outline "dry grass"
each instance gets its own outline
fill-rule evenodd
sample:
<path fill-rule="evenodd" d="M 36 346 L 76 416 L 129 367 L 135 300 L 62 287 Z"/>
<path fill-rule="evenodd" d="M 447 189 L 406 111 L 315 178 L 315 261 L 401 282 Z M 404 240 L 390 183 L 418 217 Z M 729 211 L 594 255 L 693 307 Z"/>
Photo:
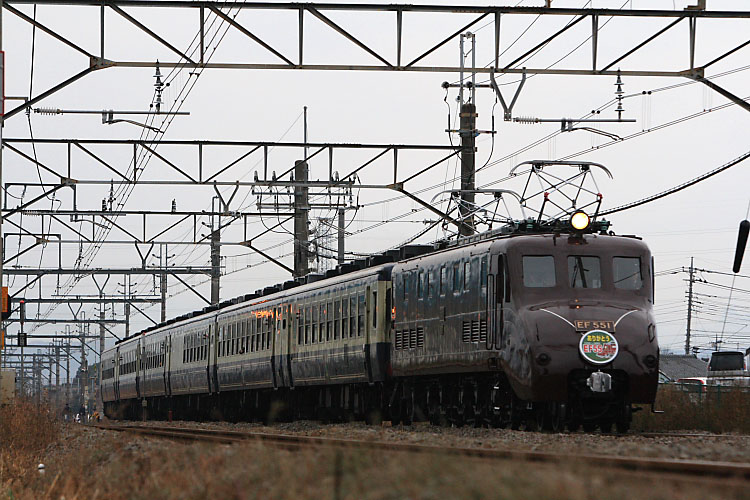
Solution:
<path fill-rule="evenodd" d="M 746 498 L 744 486 L 727 480 L 714 481 L 667 480 L 659 476 L 625 474 L 602 469 L 594 464 L 569 466 L 487 461 L 475 459 L 391 452 L 319 449 L 292 452 L 256 444 L 231 445 L 184 444 L 119 435 L 70 426 L 66 454 L 56 454 L 49 460 L 47 473 L 13 491 L 0 493 L 0 499 L 101 499 L 114 500 L 137 499 L 287 499 L 400 499 L 493 498 L 509 500 L 543 499 L 548 500 L 595 499 L 628 500 L 721 498 L 727 500 Z"/>
<path fill-rule="evenodd" d="M 26 400 L 17 400 L 11 405 L 0 407 L 0 489 L 9 490 L 16 484 L 22 484 L 30 477 L 35 477 L 37 464 L 41 461 L 48 446 L 59 438 L 61 426 L 47 406 L 40 407 Z"/>
<path fill-rule="evenodd" d="M 634 415 L 633 429 L 641 431 L 700 430 L 718 433 L 731 432 L 750 433 L 750 392 L 734 388 L 722 388 L 719 393 L 713 387 L 703 394 L 685 392 L 679 386 L 665 385 L 660 386 L 655 405 L 656 409 L 663 410 L 664 414 L 651 414 L 648 407 Z"/>

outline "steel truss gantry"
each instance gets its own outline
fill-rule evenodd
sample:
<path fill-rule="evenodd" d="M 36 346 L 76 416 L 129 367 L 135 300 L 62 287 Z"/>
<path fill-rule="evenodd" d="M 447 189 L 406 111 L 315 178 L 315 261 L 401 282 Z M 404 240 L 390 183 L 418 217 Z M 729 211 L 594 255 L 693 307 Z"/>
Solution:
<path fill-rule="evenodd" d="M 220 2 L 187 0 L 3 0 L 5 10 L 31 24 L 87 58 L 89 64 L 71 77 L 29 99 L 6 113 L 5 118 L 11 117 L 97 70 L 115 67 L 156 67 L 157 61 L 115 60 L 105 58 L 108 38 L 106 21 L 107 13 L 121 17 L 168 49 L 176 56 L 176 60 L 159 62 L 160 67 L 218 69 L 376 71 L 459 73 L 460 67 L 427 65 L 425 59 L 458 36 L 483 21 L 493 22 L 495 32 L 494 61 L 486 67 L 463 69 L 480 73 L 514 73 L 572 75 L 605 75 L 682 77 L 695 79 L 733 100 L 738 98 L 704 77 L 708 68 L 750 44 L 750 40 L 733 47 L 726 47 L 721 54 L 705 62 L 695 62 L 698 19 L 749 19 L 749 11 L 709 11 L 698 7 L 681 10 L 599 9 L 494 6 L 321 3 Z M 99 32 L 99 47 L 93 49 L 81 47 L 62 34 L 25 14 L 19 6 L 44 5 L 91 7 L 100 9 L 99 25 L 89 27 Z M 551 42 L 581 22 L 589 22 L 591 29 L 591 63 L 589 68 L 519 68 L 518 64 L 539 48 Z M 614 67 L 682 22 L 689 23 L 689 36 L 685 49 L 689 64 L 680 71 L 657 71 L 642 69 L 619 69 Z M 570 21 L 520 56 L 508 61 L 501 60 L 500 34 L 502 17 L 528 15 L 561 16 Z M 206 16 L 214 16 L 244 35 L 279 62 L 214 62 L 206 60 Z M 599 59 L 599 19 L 611 17 L 644 18 L 662 18 L 666 24 L 649 37 L 624 51 L 620 56 L 601 65 Z M 403 24 L 404 15 L 437 14 L 469 14 L 476 17 L 456 31 L 438 40 L 410 61 L 403 60 L 405 38 Z M 318 22 L 339 35 L 341 41 L 356 45 L 373 64 L 362 64 L 359 59 L 336 64 L 307 64 L 304 59 L 305 47 L 304 27 L 306 22 Z M 289 11 L 297 12 L 296 28 L 297 40 L 297 54 L 284 54 L 254 33 L 230 12 Z M 362 41 L 362 37 L 344 28 L 329 17 L 333 13 L 348 12 L 361 14 L 387 12 L 394 15 L 395 54 L 384 55 Z M 193 54 L 176 47 L 158 32 L 159 28 L 147 26 L 136 16 L 149 8 L 189 10 L 198 17 L 184 28 L 190 32 L 198 26 L 197 43 Z"/>

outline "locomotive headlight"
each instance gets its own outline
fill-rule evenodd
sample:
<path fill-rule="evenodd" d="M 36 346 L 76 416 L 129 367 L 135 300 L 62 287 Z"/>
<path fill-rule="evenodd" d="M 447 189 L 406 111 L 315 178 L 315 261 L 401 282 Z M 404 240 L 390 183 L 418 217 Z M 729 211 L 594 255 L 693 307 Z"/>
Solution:
<path fill-rule="evenodd" d="M 590 219 L 588 215 L 584 212 L 579 210 L 575 212 L 572 216 L 570 221 L 571 225 L 574 229 L 578 231 L 582 231 L 588 228 L 590 224 Z"/>

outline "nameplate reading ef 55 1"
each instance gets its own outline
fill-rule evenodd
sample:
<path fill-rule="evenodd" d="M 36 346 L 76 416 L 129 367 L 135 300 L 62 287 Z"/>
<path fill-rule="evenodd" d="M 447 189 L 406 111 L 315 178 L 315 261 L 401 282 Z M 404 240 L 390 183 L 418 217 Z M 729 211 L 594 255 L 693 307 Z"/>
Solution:
<path fill-rule="evenodd" d="M 615 329 L 614 325 L 614 321 L 585 320 L 575 320 L 574 322 L 576 330 L 581 331 L 598 330 L 602 330 L 607 332 L 614 333 Z"/>

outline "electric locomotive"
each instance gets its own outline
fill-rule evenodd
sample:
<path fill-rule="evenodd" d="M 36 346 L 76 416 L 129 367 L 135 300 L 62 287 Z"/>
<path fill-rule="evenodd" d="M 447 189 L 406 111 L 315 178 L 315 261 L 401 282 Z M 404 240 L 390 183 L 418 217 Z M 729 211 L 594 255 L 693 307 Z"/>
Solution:
<path fill-rule="evenodd" d="M 436 424 L 483 425 L 557 429 L 561 427 L 627 431 L 634 404 L 653 404 L 657 388 L 659 351 L 653 314 L 653 262 L 648 248 L 639 238 L 613 235 L 606 221 L 593 222 L 580 210 L 568 221 L 544 224 L 530 219 L 495 231 L 432 247 L 414 246 L 341 267 L 324 275 L 310 275 L 157 326 L 123 341 L 103 354 L 102 392 L 107 415 L 137 417 L 144 412 L 163 417 L 173 410 L 177 417 L 282 418 L 388 418 L 395 424 L 427 419 Z"/>
<path fill-rule="evenodd" d="M 648 248 L 639 238 L 610 235 L 606 221 L 592 224 L 584 212 L 576 212 L 570 222 L 553 227 L 541 227 L 534 221 L 518 224 L 507 234 L 462 244 L 395 264 L 393 271 L 394 309 L 393 374 L 399 394 L 392 412 L 404 414 L 408 422 L 416 407 L 433 422 L 473 423 L 484 422 L 515 427 L 558 429 L 562 427 L 610 430 L 614 424 L 621 433 L 629 428 L 633 403 L 653 404 L 658 382 L 659 351 L 653 312 L 653 262 Z"/>

